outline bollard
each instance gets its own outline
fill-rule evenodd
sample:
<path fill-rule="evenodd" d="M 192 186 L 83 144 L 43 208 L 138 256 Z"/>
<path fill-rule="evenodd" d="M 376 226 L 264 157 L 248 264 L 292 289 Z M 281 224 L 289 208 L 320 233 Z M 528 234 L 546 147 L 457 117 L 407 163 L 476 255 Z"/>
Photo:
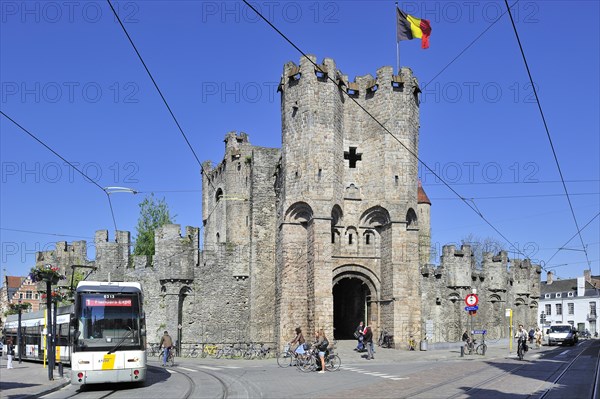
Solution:
<path fill-rule="evenodd" d="M 464 347 L 465 346 L 461 345 L 460 350 L 460 357 L 464 357 Z"/>
<path fill-rule="evenodd" d="M 63 365 L 60 361 L 60 363 L 58 363 L 58 369 L 59 377 L 63 378 Z"/>

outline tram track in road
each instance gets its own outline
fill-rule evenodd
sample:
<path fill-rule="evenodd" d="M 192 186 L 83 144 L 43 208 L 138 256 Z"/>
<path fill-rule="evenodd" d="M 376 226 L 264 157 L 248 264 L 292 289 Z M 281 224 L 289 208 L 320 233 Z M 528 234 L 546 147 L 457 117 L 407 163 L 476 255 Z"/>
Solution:
<path fill-rule="evenodd" d="M 490 370 L 487 368 L 482 368 L 479 370 L 456 377 L 453 377 L 419 390 L 415 391 L 411 391 L 403 397 L 408 398 L 417 397 L 415 396 L 424 395 L 421 397 L 427 397 L 427 393 L 437 390 L 446 386 L 456 385 L 456 383 L 476 376 Z M 501 377 L 510 374 L 519 369 L 523 368 L 525 364 L 520 364 L 515 367 L 496 373 L 491 377 L 487 378 L 476 386 L 477 387 Z M 449 399 L 459 397 L 467 392 L 460 392 L 447 397 Z M 471 388 L 475 389 L 476 387 Z"/>
<path fill-rule="evenodd" d="M 222 394 L 217 398 L 221 399 L 225 399 L 229 397 L 229 388 L 227 383 L 223 379 L 211 372 L 204 370 L 200 370 L 194 369 L 193 372 L 199 372 L 210 377 L 218 382 L 221 387 Z M 180 399 L 186 399 L 194 397 L 194 393 L 196 386 L 196 382 L 186 373 L 182 371 L 176 369 L 176 368 L 169 368 L 170 372 L 178 373 L 182 375 L 188 380 L 190 384 L 185 394 Z"/>
<path fill-rule="evenodd" d="M 597 350 L 588 345 L 584 345 L 574 358 L 554 372 L 538 386 L 540 388 L 532 390 L 535 392 L 525 397 L 528 399 L 547 399 L 552 392 L 554 387 L 558 385 L 567 373 L 581 358 L 587 352 Z M 499 379 L 505 376 L 509 376 L 515 374 L 515 372 L 528 366 L 531 363 L 523 363 L 511 369 L 500 372 L 472 386 L 467 390 L 454 394 L 446 398 L 455 398 L 467 396 L 476 396 L 479 391 L 483 391 L 490 388 L 493 384 L 497 384 Z M 455 378 L 454 380 L 438 384 L 434 387 L 430 387 L 410 396 L 413 396 L 429 392 L 458 381 Z M 597 398 L 597 387 L 599 376 L 600 359 L 596 362 L 595 373 L 595 381 L 594 386 L 596 390 L 592 394 L 589 398 Z M 466 376 L 460 379 L 464 379 L 468 376 Z"/>
<path fill-rule="evenodd" d="M 596 359 L 594 373 L 594 383 L 590 398 L 594 399 L 599 397 L 598 386 L 600 375 L 600 356 L 598 356 L 598 352 L 600 345 L 600 343 L 593 342 L 589 345 L 585 345 L 579 353 L 566 365 L 560 370 L 559 370 L 552 375 L 544 382 L 544 385 L 550 385 L 544 389 L 542 393 L 531 394 L 527 399 L 531 398 L 542 399 L 547 398 L 554 392 L 554 388 L 563 381 L 569 370 L 581 360 L 583 355 L 589 354 L 593 356 L 595 353 Z"/>

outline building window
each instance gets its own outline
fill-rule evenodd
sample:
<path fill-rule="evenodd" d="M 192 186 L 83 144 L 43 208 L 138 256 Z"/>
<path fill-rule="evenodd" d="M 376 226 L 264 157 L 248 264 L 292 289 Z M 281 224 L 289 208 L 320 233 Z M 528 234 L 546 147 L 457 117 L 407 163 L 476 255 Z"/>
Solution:
<path fill-rule="evenodd" d="M 545 298 L 548 299 L 550 298 L 550 294 L 545 294 Z"/>
<path fill-rule="evenodd" d="M 574 293 L 572 292 L 568 292 L 568 297 L 573 297 L 574 295 Z"/>
<path fill-rule="evenodd" d="M 23 299 L 23 293 L 19 293 L 19 299 Z"/>
<path fill-rule="evenodd" d="M 596 304 L 595 302 L 591 302 L 589 303 L 590 307 L 590 315 L 592 315 L 596 316 Z"/>
<path fill-rule="evenodd" d="M 569 315 L 573 315 L 574 313 L 574 303 L 568 303 L 568 313 Z"/>
<path fill-rule="evenodd" d="M 562 315 L 562 304 L 556 304 L 556 315 Z"/>
<path fill-rule="evenodd" d="M 35 299 L 38 300 L 39 300 L 39 293 L 36 293 L 35 295 Z"/>
<path fill-rule="evenodd" d="M 31 299 L 33 298 L 33 294 L 32 291 L 26 291 L 26 299 Z"/>
<path fill-rule="evenodd" d="M 545 307 L 545 312 L 547 316 L 550 316 L 552 314 L 551 310 L 551 306 L 550 304 L 546 304 Z"/>
<path fill-rule="evenodd" d="M 561 293 L 556 293 L 556 298 L 561 298 Z"/>

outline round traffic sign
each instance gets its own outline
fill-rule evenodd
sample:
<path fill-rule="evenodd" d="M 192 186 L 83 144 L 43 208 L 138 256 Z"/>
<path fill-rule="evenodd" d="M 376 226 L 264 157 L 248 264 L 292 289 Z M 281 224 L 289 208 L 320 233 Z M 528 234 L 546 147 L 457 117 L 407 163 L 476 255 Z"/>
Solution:
<path fill-rule="evenodd" d="M 465 304 L 466 302 L 467 306 L 476 306 L 478 303 L 478 298 L 476 294 L 468 294 L 465 299 Z"/>

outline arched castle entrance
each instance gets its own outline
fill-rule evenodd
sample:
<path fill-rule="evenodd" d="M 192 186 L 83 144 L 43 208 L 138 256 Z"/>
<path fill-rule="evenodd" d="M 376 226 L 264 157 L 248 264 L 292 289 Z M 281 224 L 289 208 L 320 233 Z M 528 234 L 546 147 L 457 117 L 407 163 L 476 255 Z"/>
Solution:
<path fill-rule="evenodd" d="M 354 339 L 353 334 L 360 321 L 364 321 L 366 325 L 373 325 L 378 318 L 378 309 L 377 305 L 378 291 L 378 282 L 375 276 L 367 269 L 361 266 L 353 265 L 348 265 L 337 268 L 334 272 L 332 293 L 333 297 L 334 315 L 334 339 Z"/>

